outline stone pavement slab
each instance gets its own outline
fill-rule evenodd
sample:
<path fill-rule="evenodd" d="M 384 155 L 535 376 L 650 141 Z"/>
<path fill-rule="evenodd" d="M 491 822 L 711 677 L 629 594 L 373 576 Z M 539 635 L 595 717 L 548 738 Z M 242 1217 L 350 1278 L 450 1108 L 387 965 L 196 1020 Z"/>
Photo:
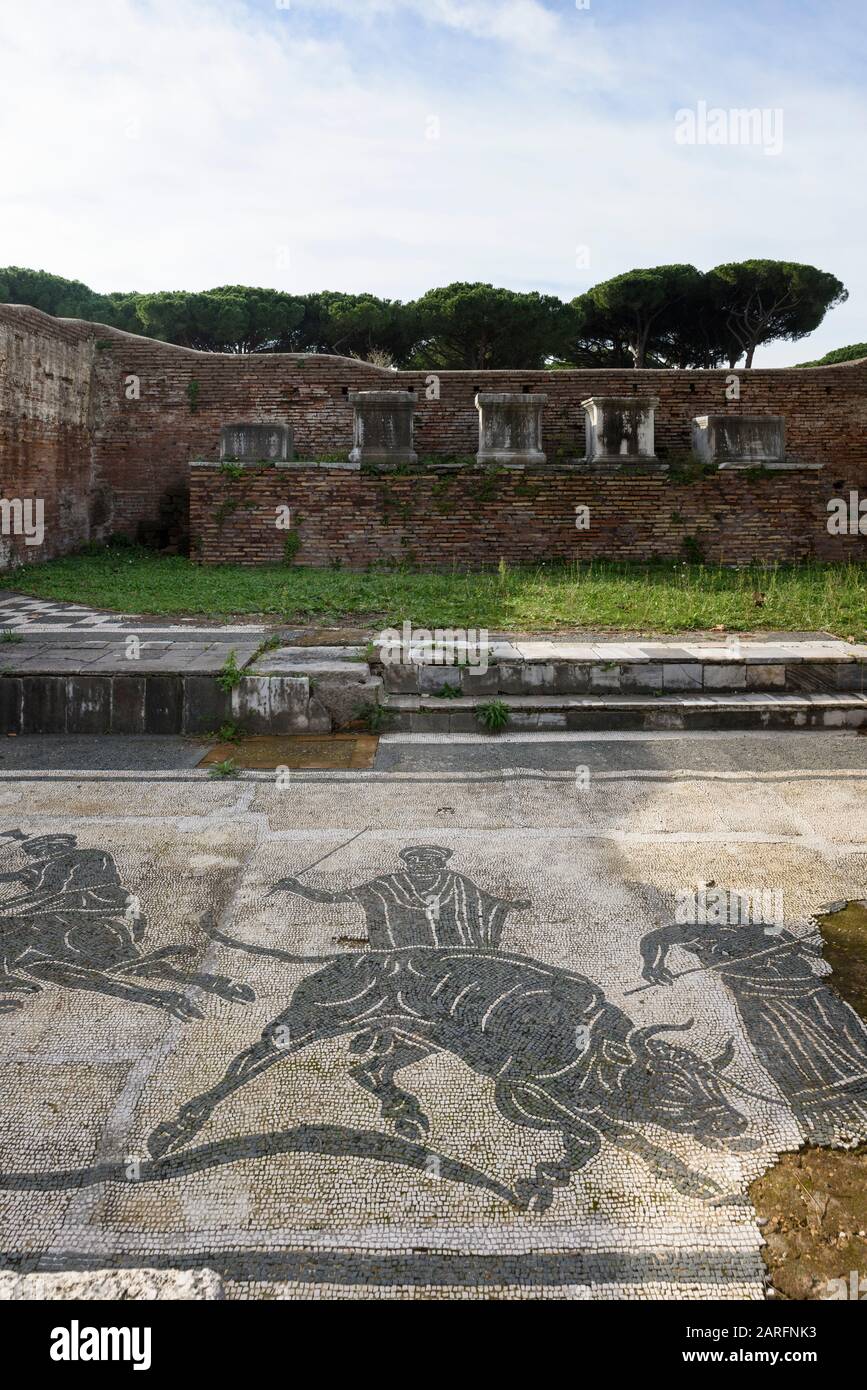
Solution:
<path fill-rule="evenodd" d="M 212 1270 L 175 1270 L 141 1269 L 125 1270 L 99 1269 L 80 1272 L 28 1274 L 20 1275 L 0 1272 L 0 1301 L 95 1300 L 112 1302 L 130 1300 L 180 1300 L 185 1301 L 222 1299 L 224 1295 L 223 1280 Z"/>
<path fill-rule="evenodd" d="M 69 643 L 63 638 L 50 642 L 0 643 L 0 670 L 7 674 L 75 674 L 81 672 L 97 675 L 118 674 L 128 675 L 165 674 L 217 674 L 224 666 L 230 651 L 234 651 L 238 665 L 243 667 L 251 660 L 259 645 L 256 639 L 236 640 L 230 645 L 207 640 L 187 640 L 143 638 L 131 649 L 126 635 L 119 635 L 114 641 L 89 639 L 85 642 Z"/>

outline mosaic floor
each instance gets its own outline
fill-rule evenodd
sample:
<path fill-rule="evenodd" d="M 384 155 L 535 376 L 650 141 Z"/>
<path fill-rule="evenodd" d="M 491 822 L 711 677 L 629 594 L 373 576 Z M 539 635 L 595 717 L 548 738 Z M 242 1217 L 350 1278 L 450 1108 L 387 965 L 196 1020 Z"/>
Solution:
<path fill-rule="evenodd" d="M 828 986 L 812 914 L 830 902 L 867 896 L 866 772 L 648 772 L 639 778 L 608 771 L 579 786 L 569 772 L 507 775 L 299 771 L 278 788 L 265 772 L 221 784 L 201 772 L 3 776 L 0 782 L 0 1249 L 6 1269 L 29 1271 L 126 1268 L 213 1269 L 239 1297 L 763 1298 L 761 1238 L 746 1188 L 785 1148 L 867 1139 L 867 1029 Z M 677 897 L 698 884 L 783 892 L 785 926 L 678 926 Z"/>

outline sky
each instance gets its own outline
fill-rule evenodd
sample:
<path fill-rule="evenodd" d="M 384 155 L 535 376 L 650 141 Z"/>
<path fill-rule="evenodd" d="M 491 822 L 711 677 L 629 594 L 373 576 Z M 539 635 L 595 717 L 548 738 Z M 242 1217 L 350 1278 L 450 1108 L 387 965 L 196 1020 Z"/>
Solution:
<path fill-rule="evenodd" d="M 688 0 L 270 0 L 0 0 L 0 138 L 4 174 L 0 199 L 0 262 L 48 270 L 104 290 L 203 289 L 231 283 L 269 286 L 297 293 L 329 288 L 405 300 L 458 279 L 571 297 L 632 267 L 688 261 L 701 268 L 757 256 L 809 262 L 839 276 L 850 295 L 808 339 L 760 348 L 755 365 L 788 365 L 867 338 L 867 266 L 864 253 L 867 176 L 867 9 L 862 0 Z M 729 113 L 745 108 L 764 113 L 749 140 Z"/>

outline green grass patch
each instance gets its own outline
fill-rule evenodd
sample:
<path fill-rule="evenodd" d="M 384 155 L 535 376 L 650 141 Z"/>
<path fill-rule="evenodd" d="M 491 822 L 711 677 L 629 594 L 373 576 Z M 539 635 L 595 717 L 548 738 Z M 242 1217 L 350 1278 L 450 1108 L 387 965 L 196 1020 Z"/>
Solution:
<path fill-rule="evenodd" d="M 476 711 L 476 717 L 489 733 L 494 734 L 499 732 L 509 724 L 511 716 L 509 708 L 503 700 L 495 699 L 478 707 Z"/>
<path fill-rule="evenodd" d="M 240 770 L 233 759 L 229 758 L 217 763 L 211 765 L 208 770 L 208 777 L 212 779 L 232 779 L 238 777 Z"/>
<path fill-rule="evenodd" d="M 182 557 L 162 557 L 140 547 L 117 547 L 18 569 L 6 579 L 13 588 L 42 598 L 73 601 L 129 614 L 198 615 L 214 619 L 258 615 L 288 624 L 341 622 L 398 625 L 405 619 L 420 627 L 485 627 L 492 631 L 555 631 L 568 628 L 662 633 L 722 627 L 732 630 L 828 630 L 846 638 L 867 639 L 867 564 L 752 567 L 738 569 L 676 561 L 643 565 L 597 562 L 466 572 L 421 572 L 408 567 L 357 571 L 301 567 L 200 566 Z"/>

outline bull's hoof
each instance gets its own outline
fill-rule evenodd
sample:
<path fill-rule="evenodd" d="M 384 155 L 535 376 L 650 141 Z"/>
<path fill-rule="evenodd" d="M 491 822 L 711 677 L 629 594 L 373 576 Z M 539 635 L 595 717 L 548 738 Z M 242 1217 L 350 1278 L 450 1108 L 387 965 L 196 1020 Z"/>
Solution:
<path fill-rule="evenodd" d="M 553 1201 L 553 1186 L 545 1184 L 540 1184 L 537 1180 L 521 1179 L 514 1185 L 520 1207 L 526 1210 L 541 1213 L 549 1209 Z"/>
<path fill-rule="evenodd" d="M 170 1014 L 175 1017 L 184 1021 L 194 1020 L 200 1020 L 204 1018 L 204 1014 L 197 1004 L 180 993 L 166 996 L 157 994 L 154 1001 L 164 1004 Z"/>
<path fill-rule="evenodd" d="M 407 1094 L 383 1103 L 381 1112 L 384 1118 L 392 1122 L 396 1133 L 408 1140 L 423 1141 L 430 1128 L 430 1121 L 415 1098 Z"/>
<path fill-rule="evenodd" d="M 430 1127 L 428 1118 L 422 1114 L 417 1120 L 405 1119 L 394 1121 L 395 1132 L 403 1138 L 414 1141 L 420 1142 L 424 1140 Z"/>

